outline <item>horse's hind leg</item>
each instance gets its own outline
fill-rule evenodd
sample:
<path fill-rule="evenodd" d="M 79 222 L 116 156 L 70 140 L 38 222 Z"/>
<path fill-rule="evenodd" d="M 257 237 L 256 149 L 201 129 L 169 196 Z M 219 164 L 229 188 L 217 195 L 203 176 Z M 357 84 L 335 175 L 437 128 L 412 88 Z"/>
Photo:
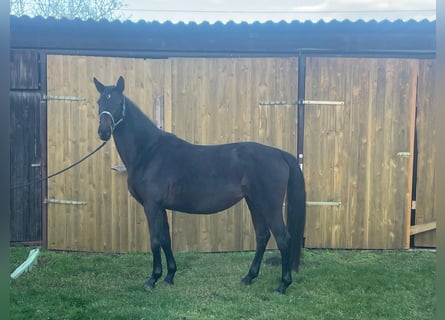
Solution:
<path fill-rule="evenodd" d="M 283 294 L 292 282 L 291 267 L 290 236 L 285 225 L 280 211 L 273 211 L 276 212 L 275 216 L 271 215 L 269 219 L 271 231 L 275 238 L 279 250 L 281 255 L 282 271 L 282 278 L 280 283 L 276 291 Z"/>
<path fill-rule="evenodd" d="M 270 233 L 269 228 L 266 222 L 261 214 L 255 208 L 253 204 L 246 198 L 251 214 L 252 220 L 254 226 L 256 238 L 256 252 L 254 258 L 247 274 L 241 281 L 247 285 L 251 284 L 253 279 L 254 279 L 258 276 L 261 264 L 266 247 L 268 242 L 270 238 Z"/>

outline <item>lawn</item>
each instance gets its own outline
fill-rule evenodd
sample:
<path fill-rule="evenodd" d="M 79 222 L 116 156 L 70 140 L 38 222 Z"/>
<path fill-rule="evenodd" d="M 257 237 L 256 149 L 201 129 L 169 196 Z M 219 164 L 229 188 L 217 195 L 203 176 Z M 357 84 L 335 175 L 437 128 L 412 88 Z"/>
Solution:
<path fill-rule="evenodd" d="M 54 252 L 41 249 L 38 264 L 29 272 L 10 282 L 10 303 L 11 319 L 171 319 L 180 320 L 203 319 L 389 319 L 433 319 L 436 300 L 435 288 L 436 256 L 434 252 L 422 251 L 351 251 L 305 250 L 303 264 L 299 273 L 293 275 L 294 281 L 283 296 L 274 292 L 279 280 L 282 267 L 263 265 L 258 279 L 250 286 L 243 286 L 240 281 L 247 271 L 253 256 L 253 252 L 212 254 L 192 253 L 175 253 L 178 269 L 173 286 L 164 285 L 161 280 L 154 290 L 145 289 L 143 283 L 151 271 L 151 255 L 138 253 L 122 254 L 109 254 Z M 11 248 L 10 255 L 11 272 L 27 258 L 30 248 Z M 277 253 L 266 252 L 266 258 Z"/>

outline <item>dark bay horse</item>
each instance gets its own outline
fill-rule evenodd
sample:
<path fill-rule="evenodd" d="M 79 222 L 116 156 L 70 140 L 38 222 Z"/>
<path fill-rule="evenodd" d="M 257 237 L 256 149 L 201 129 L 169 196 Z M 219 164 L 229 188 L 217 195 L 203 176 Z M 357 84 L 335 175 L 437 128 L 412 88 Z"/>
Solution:
<path fill-rule="evenodd" d="M 127 170 L 128 188 L 131 194 L 143 207 L 148 222 L 153 258 L 153 268 L 151 276 L 144 285 L 152 288 L 162 275 L 161 247 L 165 254 L 167 265 L 166 283 L 172 284 L 177 267 L 172 251 L 166 209 L 188 213 L 201 214 L 211 214 L 227 209 L 244 198 L 250 211 L 256 235 L 256 252 L 248 273 L 241 281 L 245 284 L 250 284 L 258 275 L 266 246 L 270 237 L 270 231 L 274 235 L 281 255 L 282 273 L 281 281 L 276 291 L 283 294 L 292 281 L 292 268 L 298 271 L 305 224 L 306 206 L 306 195 L 303 175 L 294 156 L 281 150 L 252 142 L 233 143 L 220 145 L 194 145 L 157 128 L 130 99 L 124 96 L 124 79 L 120 77 L 115 86 L 105 86 L 94 77 L 94 83 L 100 95 L 98 102 L 99 108 L 99 124 L 98 133 L 102 141 L 108 141 L 112 134 L 119 154 Z M 287 224 L 283 222 L 282 207 L 287 192 Z"/>

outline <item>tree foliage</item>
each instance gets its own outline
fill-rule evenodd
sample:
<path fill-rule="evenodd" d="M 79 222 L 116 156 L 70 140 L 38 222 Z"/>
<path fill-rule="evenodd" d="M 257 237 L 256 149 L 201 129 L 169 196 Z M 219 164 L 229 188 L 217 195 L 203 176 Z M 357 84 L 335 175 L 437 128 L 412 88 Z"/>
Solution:
<path fill-rule="evenodd" d="M 117 11 L 125 7 L 125 3 L 121 0 L 11 0 L 11 15 L 22 16 L 24 15 L 49 17 L 74 19 L 79 18 L 83 20 L 92 19 L 96 20 L 105 19 L 110 20 L 121 19 L 125 18 Z"/>

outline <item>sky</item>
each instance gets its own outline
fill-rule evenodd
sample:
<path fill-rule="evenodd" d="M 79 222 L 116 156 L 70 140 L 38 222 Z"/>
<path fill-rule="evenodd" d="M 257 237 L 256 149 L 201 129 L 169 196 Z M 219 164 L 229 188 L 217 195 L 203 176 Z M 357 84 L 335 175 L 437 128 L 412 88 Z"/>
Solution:
<path fill-rule="evenodd" d="M 123 0 L 126 4 L 126 8 L 119 13 L 129 20 L 136 21 L 142 20 L 163 22 L 168 21 L 175 22 L 194 22 L 198 23 L 205 22 L 214 23 L 219 21 L 225 23 L 229 21 L 239 22 L 294 21 L 320 21 L 343 20 L 347 19 L 354 21 L 361 19 L 366 21 L 373 20 L 388 20 L 393 21 L 399 19 L 406 21 L 411 19 L 420 20 L 424 19 L 435 20 L 436 0 L 303 0 L 165 0 Z"/>

